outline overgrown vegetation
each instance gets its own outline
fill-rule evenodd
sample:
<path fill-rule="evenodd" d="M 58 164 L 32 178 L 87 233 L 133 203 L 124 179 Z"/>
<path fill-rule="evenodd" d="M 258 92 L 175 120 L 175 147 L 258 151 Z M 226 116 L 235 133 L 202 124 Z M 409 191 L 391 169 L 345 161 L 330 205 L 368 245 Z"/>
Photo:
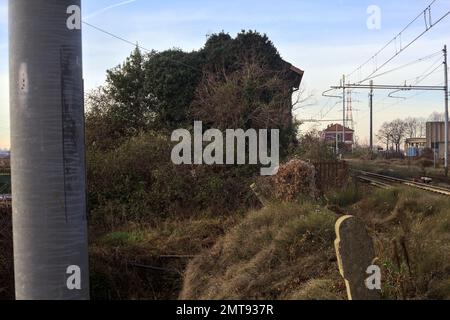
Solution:
<path fill-rule="evenodd" d="M 345 289 L 338 273 L 333 244 L 335 238 L 334 225 L 337 215 L 332 213 L 316 202 L 301 204 L 279 203 L 258 211 L 251 212 L 242 222 L 218 240 L 214 247 L 205 251 L 191 262 L 186 269 L 184 286 L 180 298 L 193 299 L 345 299 Z M 369 189 L 364 198 L 360 198 L 360 192 L 352 187 L 349 191 L 336 193 L 333 202 L 342 205 L 340 214 L 353 214 L 364 219 L 375 244 L 378 264 L 382 267 L 382 294 L 384 299 L 450 299 L 450 200 L 443 197 L 406 188 L 396 189 L 380 189 L 373 192 Z"/>
<path fill-rule="evenodd" d="M 336 159 L 335 151 L 333 147 L 330 147 L 330 145 L 320 137 L 320 132 L 313 130 L 300 135 L 297 144 L 292 152 L 300 157 L 305 160 L 309 160 L 313 162 L 325 161 L 332 160 Z"/>
<path fill-rule="evenodd" d="M 298 299 L 302 298 L 319 299 L 345 299 L 345 289 L 339 274 L 332 245 L 335 238 L 334 225 L 336 218 L 335 214 L 317 205 L 304 203 L 303 205 L 287 204 L 280 204 L 249 213 L 243 221 L 216 242 L 213 248 L 205 251 L 190 263 L 185 273 L 185 279 L 180 298 L 185 299 Z"/>
<path fill-rule="evenodd" d="M 198 216 L 190 218 L 170 218 L 155 220 L 150 224 L 139 224 L 131 223 L 123 226 L 111 232 L 94 236 L 90 247 L 91 283 L 92 298 L 97 299 L 176 299 L 181 289 L 184 269 L 191 258 L 204 250 L 212 246 L 217 238 L 239 219 L 239 215 L 232 217 L 226 217 L 206 215 Z"/>
<path fill-rule="evenodd" d="M 360 188 L 355 181 L 351 181 L 343 188 L 338 189 L 340 190 L 336 190 L 330 191 L 327 195 L 329 205 L 335 205 L 343 208 L 356 203 L 363 198 L 363 194 Z"/>
<path fill-rule="evenodd" d="M 10 300 L 14 299 L 14 286 L 13 267 L 13 257 L 12 234 L 12 230 L 11 207 L 8 205 L 0 203 L 0 300 Z"/>
<path fill-rule="evenodd" d="M 249 188 L 254 172 L 247 167 L 237 167 L 230 169 L 219 166 L 176 166 L 170 161 L 171 144 L 166 135 L 149 132 L 130 139 L 114 150 L 106 151 L 99 151 L 91 150 L 88 154 L 88 192 L 90 209 L 89 213 L 91 224 L 108 231 L 129 222 L 138 223 L 146 223 L 155 219 L 171 217 L 192 217 L 208 212 L 215 216 L 233 213 L 244 210 L 248 207 L 256 207 L 260 204 Z"/>
<path fill-rule="evenodd" d="M 301 77 L 290 71 L 290 65 L 281 59 L 280 55 L 267 36 L 251 31 L 243 31 L 234 38 L 224 33 L 211 36 L 201 50 L 189 53 L 173 50 L 144 55 L 137 48 L 123 64 L 109 71 L 105 86 L 90 94 L 87 100 L 89 108 L 86 116 L 89 202 L 91 220 L 111 230 L 117 225 L 127 222 L 145 222 L 156 217 L 165 217 L 171 215 L 192 215 L 205 212 L 217 214 L 233 213 L 258 207 L 258 202 L 249 187 L 259 170 L 257 165 L 239 166 L 175 166 L 170 159 L 173 144 L 170 140 L 172 130 L 179 128 L 192 129 L 193 121 L 202 121 L 205 130 L 212 127 L 220 129 L 279 129 L 281 133 L 281 152 L 285 157 L 296 141 L 296 126 L 292 119 L 292 90 L 300 85 Z"/>
<path fill-rule="evenodd" d="M 378 264 L 383 267 L 383 296 L 387 299 L 450 299 L 450 289 L 448 285 L 450 281 L 450 199 L 408 188 L 378 190 L 352 207 L 350 211 L 364 219 L 369 227 L 375 241 L 378 258 Z"/>
<path fill-rule="evenodd" d="M 396 177 L 406 179 L 410 179 L 419 178 L 425 176 L 432 177 L 437 182 L 444 182 L 448 184 L 450 181 L 444 174 L 444 170 L 438 162 L 436 168 L 433 166 L 433 162 L 426 158 L 422 158 L 415 160 L 410 160 L 394 159 L 386 160 L 378 159 L 374 160 L 360 159 L 347 159 L 352 168 Z"/>
<path fill-rule="evenodd" d="M 170 158 L 173 144 L 170 140 L 172 130 L 180 128 L 192 130 L 193 121 L 202 121 L 204 129 L 280 129 L 282 156 L 286 156 L 296 143 L 296 127 L 291 114 L 293 88 L 300 86 L 301 76 L 292 74 L 289 64 L 282 60 L 277 50 L 266 36 L 252 31 L 243 31 L 234 38 L 224 33 L 210 36 L 202 50 L 187 53 L 174 49 L 158 53 L 142 54 L 137 48 L 124 63 L 108 72 L 106 85 L 87 95 L 88 109 L 86 120 L 89 217 L 93 244 L 91 250 L 93 298 L 121 299 L 176 298 L 181 288 L 182 274 L 189 258 L 160 258 L 169 255 L 197 255 L 204 249 L 213 245 L 217 238 L 247 210 L 260 208 L 260 203 L 249 187 L 259 173 L 259 167 L 254 165 L 226 166 L 174 165 Z"/>

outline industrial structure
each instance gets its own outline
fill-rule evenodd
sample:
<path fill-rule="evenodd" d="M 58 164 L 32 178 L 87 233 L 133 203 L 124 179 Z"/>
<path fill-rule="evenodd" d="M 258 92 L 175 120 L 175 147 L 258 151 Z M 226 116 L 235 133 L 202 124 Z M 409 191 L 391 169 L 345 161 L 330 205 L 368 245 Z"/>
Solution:
<path fill-rule="evenodd" d="M 439 159 L 444 159 L 446 154 L 445 149 L 446 142 L 445 135 L 445 121 L 436 121 L 432 122 L 426 122 L 426 147 L 432 149 L 437 154 Z M 450 133 L 448 137 L 450 139 Z"/>
<path fill-rule="evenodd" d="M 423 149 L 425 149 L 427 144 L 426 145 L 427 139 L 423 137 L 412 137 L 414 138 L 409 138 L 405 139 L 405 150 L 406 156 L 410 158 L 419 157 L 422 153 Z"/>

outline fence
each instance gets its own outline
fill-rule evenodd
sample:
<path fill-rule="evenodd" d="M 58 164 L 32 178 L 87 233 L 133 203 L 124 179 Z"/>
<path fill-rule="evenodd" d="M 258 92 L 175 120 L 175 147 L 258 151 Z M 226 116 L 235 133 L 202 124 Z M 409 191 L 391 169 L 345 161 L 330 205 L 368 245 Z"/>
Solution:
<path fill-rule="evenodd" d="M 4 173 L 0 173 L 0 194 L 10 194 L 11 192 L 11 178 L 9 172 L 8 174 Z"/>
<path fill-rule="evenodd" d="M 324 161 L 320 162 L 315 162 L 314 165 L 316 169 L 316 183 L 318 188 L 323 192 L 327 191 L 334 188 L 343 186 L 348 178 L 348 166 L 347 162 L 343 161 Z"/>

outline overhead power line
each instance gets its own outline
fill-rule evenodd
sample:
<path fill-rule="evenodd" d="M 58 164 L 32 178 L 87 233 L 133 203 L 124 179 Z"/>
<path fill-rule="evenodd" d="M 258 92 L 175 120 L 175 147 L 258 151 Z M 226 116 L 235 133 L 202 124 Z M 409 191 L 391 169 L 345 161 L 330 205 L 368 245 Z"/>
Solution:
<path fill-rule="evenodd" d="M 433 23 L 431 14 L 432 6 L 435 4 L 436 0 L 434 0 L 411 21 L 395 36 L 371 57 L 366 61 L 349 74 L 348 73 L 347 78 L 351 77 L 354 74 L 359 71 L 368 64 L 373 61 L 378 62 L 378 58 L 381 53 L 391 45 L 394 44 L 396 53 L 374 69 L 367 77 L 357 83 L 364 82 L 368 80 L 380 70 L 420 38 L 432 28 L 439 23 L 450 14 L 450 10 L 446 12 L 435 21 Z M 402 44 L 402 37 L 407 29 L 409 28 L 417 21 L 422 18 L 425 18 L 425 30 L 418 35 L 414 38 L 405 45 Z M 399 48 L 397 48 L 397 42 L 400 42 Z"/>
<path fill-rule="evenodd" d="M 115 34 L 106 30 L 89 23 L 85 21 L 81 21 L 84 22 L 82 23 L 96 30 L 114 38 L 121 41 L 138 48 L 143 51 L 150 53 L 156 52 L 155 50 L 151 50 L 144 47 L 138 44 L 138 42 L 133 42 Z M 200 69 L 175 59 L 166 58 L 168 60 L 178 64 L 192 69 L 198 71 L 200 71 Z"/>
<path fill-rule="evenodd" d="M 430 76 L 438 72 L 440 72 L 439 68 L 440 69 L 442 65 L 442 58 L 440 57 L 436 60 L 418 76 L 404 80 L 403 83 L 407 83 L 414 80 L 414 82 L 412 82 L 412 85 L 417 85 L 422 82 Z M 393 94 L 402 90 L 396 90 L 391 92 L 385 98 L 378 102 L 379 103 L 383 103 L 387 100 L 391 98 L 392 99 L 403 99 L 405 100 L 410 99 L 418 95 L 415 95 L 417 94 L 407 97 L 392 96 L 392 93 Z M 362 114 L 363 114 L 370 111 L 366 110 L 361 113 Z M 396 103 L 392 104 L 395 105 Z M 384 110 L 385 108 L 381 109 Z"/>
<path fill-rule="evenodd" d="M 367 78 L 366 80 L 371 80 L 391 73 L 405 68 L 416 64 L 427 60 L 432 58 L 438 55 L 442 55 L 442 51 L 439 51 L 424 57 L 418 59 L 403 65 L 394 68 L 379 74 Z"/>
<path fill-rule="evenodd" d="M 84 22 L 82 23 L 94 29 L 117 39 L 131 45 L 140 49 L 147 52 L 151 53 L 153 51 L 141 46 L 136 42 L 133 42 L 124 38 L 114 34 L 101 28 L 91 24 L 85 21 L 81 21 Z"/>

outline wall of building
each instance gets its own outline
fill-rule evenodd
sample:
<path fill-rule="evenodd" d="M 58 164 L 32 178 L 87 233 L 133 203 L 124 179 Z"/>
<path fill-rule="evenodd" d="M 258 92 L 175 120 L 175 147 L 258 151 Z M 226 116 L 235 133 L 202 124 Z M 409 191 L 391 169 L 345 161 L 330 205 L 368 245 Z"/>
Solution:
<path fill-rule="evenodd" d="M 426 147 L 433 149 L 437 149 L 440 159 L 443 159 L 445 155 L 445 122 L 426 122 L 426 141 L 427 139 Z M 450 140 L 450 133 L 449 135 L 449 142 Z"/>
<path fill-rule="evenodd" d="M 336 139 L 336 134 L 338 135 L 339 139 L 339 141 L 342 141 L 342 131 L 341 131 L 337 133 L 335 132 L 326 132 L 324 133 L 324 137 L 326 141 L 335 141 Z M 353 133 L 351 132 L 345 132 L 345 140 L 346 142 L 350 142 L 353 141 Z"/>

